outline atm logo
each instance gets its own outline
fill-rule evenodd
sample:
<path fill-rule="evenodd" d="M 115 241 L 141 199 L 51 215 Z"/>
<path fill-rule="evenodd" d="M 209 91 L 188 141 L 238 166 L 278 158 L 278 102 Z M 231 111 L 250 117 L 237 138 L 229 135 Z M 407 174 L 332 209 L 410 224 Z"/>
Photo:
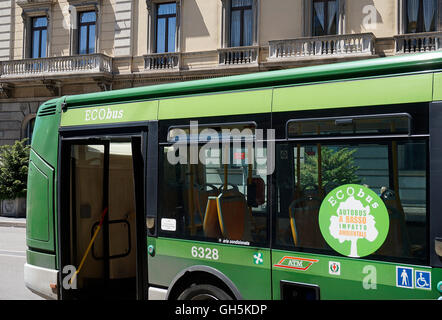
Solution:
<path fill-rule="evenodd" d="M 273 266 L 276 267 L 291 269 L 303 271 L 307 271 L 313 264 L 320 261 L 316 259 L 312 259 L 296 257 L 284 256 L 278 263 Z"/>

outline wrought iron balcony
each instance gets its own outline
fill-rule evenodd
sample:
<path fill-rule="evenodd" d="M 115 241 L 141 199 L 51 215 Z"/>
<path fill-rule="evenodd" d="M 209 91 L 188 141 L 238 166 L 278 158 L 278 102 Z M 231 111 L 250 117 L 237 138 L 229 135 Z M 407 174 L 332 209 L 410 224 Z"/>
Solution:
<path fill-rule="evenodd" d="M 361 33 L 359 34 L 331 35 L 314 37 L 309 37 L 284 40 L 277 40 L 269 41 L 269 61 L 285 59 L 305 59 L 317 57 L 320 58 L 325 58 L 345 56 L 374 55 L 374 48 L 375 36 L 371 33 Z"/>
<path fill-rule="evenodd" d="M 406 34 L 398 35 L 394 36 L 395 42 L 395 48 L 396 54 L 400 54 L 420 52 L 424 52 L 435 51 L 441 49 L 442 39 L 442 32 L 426 32 L 424 33 L 418 33 Z"/>
<path fill-rule="evenodd" d="M 112 73 L 112 58 L 103 54 L 98 53 L 96 54 L 69 56 L 65 56 L 42 58 L 16 60 L 2 61 L 0 63 L 0 78 L 9 78 L 40 77 L 47 77 L 53 75 L 69 76 L 70 75 L 94 73 Z"/>

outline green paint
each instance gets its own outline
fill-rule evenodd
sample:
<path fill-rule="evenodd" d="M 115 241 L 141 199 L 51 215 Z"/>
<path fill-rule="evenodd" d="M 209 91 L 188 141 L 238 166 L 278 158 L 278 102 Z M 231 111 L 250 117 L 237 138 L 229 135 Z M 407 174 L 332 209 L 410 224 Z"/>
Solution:
<path fill-rule="evenodd" d="M 434 101 L 438 101 L 442 100 L 442 73 L 434 73 L 433 98 Z"/>
<path fill-rule="evenodd" d="M 329 300 L 329 299 L 342 300 L 348 299 L 352 300 L 359 299 L 363 300 L 400 299 L 436 299 L 441 296 L 437 290 L 437 284 L 442 277 L 442 269 L 436 268 L 430 268 L 423 266 L 411 266 L 414 270 L 431 271 L 432 286 L 430 290 L 400 288 L 396 286 L 396 266 L 407 266 L 394 263 L 360 259 L 312 254 L 289 251 L 276 250 L 272 250 L 272 263 L 273 269 L 272 273 L 273 295 L 273 299 L 280 300 L 280 281 L 283 280 L 319 286 L 320 290 L 320 299 Z M 302 270 L 274 267 L 286 256 L 303 259 L 318 260 L 306 270 Z M 339 274 L 329 270 L 331 263 L 338 263 L 340 268 Z"/>
<path fill-rule="evenodd" d="M 42 249 L 48 251 L 54 251 L 55 249 L 54 227 L 53 188 L 54 174 L 54 170 L 46 163 L 31 149 L 30 156 L 30 160 L 28 178 L 27 211 L 27 244 L 29 247 Z"/>
<path fill-rule="evenodd" d="M 222 273 L 231 280 L 246 299 L 271 299 L 271 291 L 269 290 L 270 280 L 270 249 L 229 245 L 207 242 L 201 242 L 185 240 L 161 238 L 155 239 L 149 238 L 148 245 L 153 245 L 155 248 L 155 257 L 148 256 L 148 263 L 149 280 L 151 284 L 159 285 L 168 287 L 177 274 L 190 266 L 203 265 L 211 267 Z M 261 259 L 257 265 L 256 260 L 253 256 L 261 254 Z M 213 259 L 213 250 L 217 250 L 217 259 Z M 204 248 L 204 253 L 199 248 Z M 247 273 L 247 277 L 243 276 Z"/>
<path fill-rule="evenodd" d="M 27 250 L 26 253 L 27 259 L 27 263 L 37 266 L 41 267 L 55 270 L 56 268 L 56 256 L 55 254 L 51 254 L 33 251 L 31 250 Z"/>
<path fill-rule="evenodd" d="M 336 251 L 345 256 L 354 257 L 363 257 L 371 254 L 381 247 L 387 236 L 389 229 L 389 215 L 386 206 L 380 197 L 370 189 L 361 185 L 351 184 L 347 184 L 336 188 L 329 193 L 323 200 L 320 208 L 318 220 L 321 232 L 327 243 Z"/>
<path fill-rule="evenodd" d="M 266 113 L 271 112 L 271 108 L 272 90 L 258 90 L 252 91 L 206 95 L 197 96 L 182 98 L 160 100 L 159 107 L 159 120 L 165 119 L 182 118 L 190 118 L 214 116 L 231 115 L 247 114 Z"/>
<path fill-rule="evenodd" d="M 112 105 L 106 105 L 97 107 L 79 108 L 68 109 L 65 113 L 64 111 L 61 118 L 61 126 L 95 125 L 102 124 L 107 124 L 142 121 L 155 120 L 157 119 L 158 101 L 146 101 L 142 102 L 138 102 Z"/>
<path fill-rule="evenodd" d="M 303 86 L 298 86 L 282 88 L 276 88 L 274 91 L 273 106 L 272 111 L 276 112 L 296 110 L 309 110 L 327 108 L 333 108 L 352 107 L 376 105 L 384 105 L 400 103 L 423 102 L 432 100 L 432 74 L 421 74 L 409 76 L 392 77 L 373 79 L 338 82 L 322 83 Z"/>
<path fill-rule="evenodd" d="M 108 103 L 118 103 L 136 100 L 158 99 L 163 97 L 178 96 L 237 90 L 264 88 L 288 85 L 312 83 L 326 80 L 346 80 L 354 78 L 393 75 L 404 73 L 418 72 L 424 70 L 437 70 L 442 68 L 442 51 L 426 53 L 420 53 L 355 61 L 281 70 L 255 73 L 193 81 L 187 81 L 119 90 L 70 96 L 66 97 L 68 107 Z M 311 96 L 306 97 L 296 97 L 296 99 L 308 100 Z M 344 95 L 349 93 L 340 91 Z"/>

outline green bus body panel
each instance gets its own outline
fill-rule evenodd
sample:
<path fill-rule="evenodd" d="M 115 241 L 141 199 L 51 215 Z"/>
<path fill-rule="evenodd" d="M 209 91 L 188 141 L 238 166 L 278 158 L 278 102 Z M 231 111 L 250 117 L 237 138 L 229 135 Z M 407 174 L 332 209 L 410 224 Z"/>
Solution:
<path fill-rule="evenodd" d="M 382 76 L 404 73 L 416 72 L 424 70 L 442 70 L 442 51 L 428 53 L 422 53 L 379 58 L 306 67 L 264 72 L 194 81 L 189 81 L 126 89 L 107 92 L 93 93 L 71 96 L 66 96 L 66 104 L 70 107 L 109 103 L 119 103 L 127 101 L 154 99 L 165 97 L 188 95 L 255 88 L 266 88 L 276 86 L 324 81 L 349 79 L 361 77 Z"/>
<path fill-rule="evenodd" d="M 402 103 L 423 102 L 432 100 L 432 89 L 433 75 L 431 73 L 415 75 L 361 80 L 315 84 L 303 86 L 298 86 L 274 89 L 272 112 L 296 110 L 303 110 L 327 108 L 352 107 L 374 105 L 382 105 Z"/>
<path fill-rule="evenodd" d="M 320 286 L 320 299 L 328 300 L 333 299 L 341 300 L 348 299 L 352 300 L 359 299 L 367 300 L 394 299 L 437 299 L 441 296 L 437 289 L 437 284 L 442 278 L 442 269 L 419 266 L 403 265 L 394 263 L 342 257 L 338 256 L 329 256 L 314 254 L 300 253 L 289 251 L 272 250 L 272 265 L 273 271 L 272 275 L 274 299 L 280 299 L 280 280 Z M 420 271 L 431 271 L 431 290 L 415 288 L 402 288 L 396 286 L 396 266 L 404 266 L 413 268 L 413 272 Z M 329 262 L 340 263 L 339 274 L 328 271 L 330 267 Z M 290 268 L 287 263 L 280 263 L 284 257 L 290 257 L 293 262 Z M 302 261 L 301 259 L 317 260 L 315 262 Z M 284 265 L 280 267 L 274 265 Z"/>
<path fill-rule="evenodd" d="M 84 108 L 75 108 L 69 109 L 62 114 L 60 126 L 96 125 L 101 124 L 107 124 L 127 122 L 131 122 L 153 120 L 157 120 L 158 107 L 158 103 L 157 99 L 152 101 L 147 101 L 94 107 Z"/>
<path fill-rule="evenodd" d="M 168 287 L 173 279 L 182 271 L 190 266 L 201 265 L 209 266 L 221 272 L 233 282 L 243 297 L 247 299 L 271 299 L 271 291 L 265 288 L 270 288 L 271 281 L 270 258 L 270 250 L 261 248 L 248 247 L 228 245 L 221 245 L 214 243 L 190 241 L 177 239 L 159 238 L 148 238 L 148 244 L 155 246 L 155 257 L 149 256 L 148 274 L 149 282 L 152 284 Z M 196 247 L 199 255 L 199 248 L 204 248 L 204 258 L 201 258 L 192 256 L 192 247 Z M 218 250 L 218 260 L 205 258 L 209 252 L 205 249 Z M 254 255 L 261 253 L 262 260 L 262 264 L 255 264 Z"/>
<path fill-rule="evenodd" d="M 54 218 L 53 197 L 54 169 L 47 164 L 31 149 L 30 156 L 28 179 L 27 210 L 27 243 L 28 247 L 41 249 L 51 251 L 55 251 L 54 228 Z"/>
<path fill-rule="evenodd" d="M 57 166 L 58 148 L 58 133 L 60 117 L 60 113 L 58 111 L 53 115 L 40 116 L 38 113 L 36 118 L 32 141 L 32 148 L 47 162 L 54 168 Z M 61 98 L 57 100 L 51 100 L 40 106 L 40 110 L 46 105 L 50 103 L 57 103 L 57 110 L 59 110 L 59 106 L 61 102 Z"/>
<path fill-rule="evenodd" d="M 438 101 L 442 100 L 442 73 L 434 73 L 433 95 L 433 99 L 434 101 Z"/>
<path fill-rule="evenodd" d="M 27 250 L 26 253 L 27 259 L 27 263 L 33 265 L 38 266 L 44 268 L 53 269 L 53 270 L 57 269 L 56 255 L 55 254 L 51 254 L 33 251 L 31 250 Z"/>
<path fill-rule="evenodd" d="M 182 98 L 160 100 L 159 105 L 159 120 L 168 119 L 216 116 L 245 114 L 266 113 L 271 112 L 272 94 L 272 90 L 256 90 L 250 91 L 239 92 L 197 96 Z"/>

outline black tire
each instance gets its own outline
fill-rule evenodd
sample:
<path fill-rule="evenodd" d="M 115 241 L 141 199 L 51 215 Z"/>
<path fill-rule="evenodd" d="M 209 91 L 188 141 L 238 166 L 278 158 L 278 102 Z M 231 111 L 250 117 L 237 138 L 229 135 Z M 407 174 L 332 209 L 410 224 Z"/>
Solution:
<path fill-rule="evenodd" d="M 178 296 L 177 300 L 233 300 L 231 296 L 221 289 L 212 285 L 204 284 L 197 285 L 193 285 L 185 290 Z"/>

